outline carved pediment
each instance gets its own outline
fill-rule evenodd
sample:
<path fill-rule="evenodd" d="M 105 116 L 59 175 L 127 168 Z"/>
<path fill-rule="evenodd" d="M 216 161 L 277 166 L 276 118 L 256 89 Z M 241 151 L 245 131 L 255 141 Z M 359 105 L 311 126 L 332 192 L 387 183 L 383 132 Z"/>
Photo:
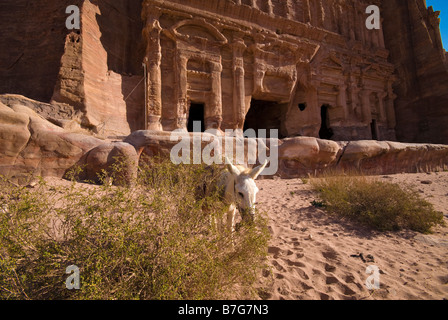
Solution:
<path fill-rule="evenodd" d="M 171 37 L 175 40 L 182 40 L 188 42 L 194 40 L 198 40 L 217 44 L 222 45 L 228 43 L 227 39 L 216 27 L 202 19 L 191 19 L 187 20 L 184 20 L 174 25 L 170 30 Z"/>

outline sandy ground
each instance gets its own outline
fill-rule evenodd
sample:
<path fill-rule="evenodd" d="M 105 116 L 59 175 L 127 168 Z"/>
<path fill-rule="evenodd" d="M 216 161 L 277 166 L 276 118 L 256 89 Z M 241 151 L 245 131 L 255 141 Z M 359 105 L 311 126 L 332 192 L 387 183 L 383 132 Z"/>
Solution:
<path fill-rule="evenodd" d="M 448 299 L 448 227 L 437 227 L 430 236 L 408 231 L 380 233 L 328 216 L 323 210 L 313 207 L 310 203 L 318 197 L 311 189 L 310 184 L 304 184 L 300 178 L 292 180 L 260 180 L 256 182 L 260 190 L 257 198 L 258 208 L 268 213 L 270 221 L 269 226 L 272 237 L 269 247 L 269 261 L 272 266 L 272 273 L 264 272 L 265 282 L 260 289 L 260 297 L 266 299 L 394 299 Z M 435 205 L 436 210 L 443 212 L 448 226 L 448 172 L 425 174 L 403 174 L 383 176 L 378 178 L 397 183 L 411 185 L 420 192 L 423 197 Z M 366 268 L 371 265 L 378 267 L 379 289 L 368 290 L 365 282 L 369 278 L 373 284 L 372 273 L 366 273 Z"/>
<path fill-rule="evenodd" d="M 272 272 L 263 272 L 259 287 L 260 299 L 316 300 L 337 299 L 448 299 L 448 171 L 439 173 L 405 174 L 382 176 L 377 178 L 397 183 L 411 185 L 439 211 L 443 212 L 447 226 L 434 228 L 434 234 L 426 235 L 410 231 L 380 233 L 330 216 L 321 209 L 312 206 L 311 202 L 319 198 L 308 183 L 304 183 L 301 179 L 285 180 L 256 180 L 260 191 L 257 197 L 257 208 L 268 213 L 271 236 L 268 259 Z M 366 274 L 366 268 L 372 265 L 378 267 L 379 281 L 379 290 L 367 290 L 366 281 L 372 274 Z M 70 182 L 54 178 L 49 180 L 50 184 L 69 184 Z M 92 184 L 84 187 L 95 188 Z"/>

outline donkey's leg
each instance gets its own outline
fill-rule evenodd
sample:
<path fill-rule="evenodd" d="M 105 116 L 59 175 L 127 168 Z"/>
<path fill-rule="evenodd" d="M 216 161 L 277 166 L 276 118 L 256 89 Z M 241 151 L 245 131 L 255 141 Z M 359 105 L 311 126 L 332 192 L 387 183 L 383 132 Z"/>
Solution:
<path fill-rule="evenodd" d="M 235 231 L 234 228 L 234 222 L 236 214 L 236 207 L 233 203 L 231 206 L 230 204 L 229 210 L 227 213 L 227 227 L 228 231 L 232 233 Z"/>

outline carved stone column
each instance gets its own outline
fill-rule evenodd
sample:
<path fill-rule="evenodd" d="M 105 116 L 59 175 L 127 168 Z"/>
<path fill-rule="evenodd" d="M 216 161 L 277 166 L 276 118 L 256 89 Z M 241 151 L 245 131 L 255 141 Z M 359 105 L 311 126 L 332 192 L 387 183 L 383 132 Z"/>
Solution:
<path fill-rule="evenodd" d="M 292 0 L 286 0 L 284 1 L 285 11 L 285 17 L 290 20 L 294 20 L 294 18 L 295 16 L 293 11 L 291 10 L 292 6 Z"/>
<path fill-rule="evenodd" d="M 385 102 L 385 106 L 387 119 L 388 128 L 391 129 L 395 129 L 396 127 L 396 120 L 395 107 L 394 103 L 396 98 L 398 96 L 394 94 L 392 86 L 393 82 L 391 79 L 388 84 L 388 92 L 387 97 Z"/>
<path fill-rule="evenodd" d="M 384 92 L 382 92 L 382 93 L 378 95 L 379 100 L 379 104 L 380 120 L 382 121 L 386 121 L 387 118 L 385 104 L 385 99 L 388 95 L 388 93 Z"/>
<path fill-rule="evenodd" d="M 273 15 L 274 11 L 273 10 L 273 5 L 272 0 L 267 0 L 267 6 L 268 12 L 266 12 L 270 15 Z"/>
<path fill-rule="evenodd" d="M 162 91 L 161 68 L 162 55 L 160 41 L 160 33 L 162 29 L 159 23 L 157 16 L 151 16 L 153 17 L 148 17 L 145 32 L 148 43 L 147 44 L 146 55 L 144 61 L 146 65 L 147 79 L 146 88 L 147 96 L 146 94 L 147 99 L 145 103 L 147 120 L 146 128 L 149 130 L 157 130 L 162 131 L 161 121 L 162 109 Z"/>
<path fill-rule="evenodd" d="M 323 1 L 322 0 L 318 0 L 317 2 L 316 0 L 317 6 L 317 26 L 320 27 L 324 27 L 325 14 Z"/>
<path fill-rule="evenodd" d="M 209 107 L 206 107 L 205 114 L 205 129 L 220 129 L 221 124 L 222 120 L 222 82 L 221 78 L 222 70 L 222 65 L 220 62 L 212 61 L 210 63 L 211 68 L 211 72 L 212 90 L 210 99 L 209 103 Z"/>
<path fill-rule="evenodd" d="M 185 56 L 179 53 L 176 58 L 176 68 L 175 66 L 177 83 L 176 84 L 177 118 L 177 128 L 182 128 L 186 129 L 187 127 L 188 116 L 187 113 L 187 68 L 188 58 Z"/>
<path fill-rule="evenodd" d="M 346 95 L 347 85 L 344 83 L 339 86 L 338 100 L 337 103 L 339 104 L 337 105 L 342 107 L 344 112 L 344 120 L 347 120 L 348 116 L 347 103 L 347 93 Z"/>
<path fill-rule="evenodd" d="M 363 8 L 363 4 L 357 1 L 356 2 L 357 13 L 355 16 L 360 18 L 357 18 L 358 22 L 358 25 L 356 30 L 359 30 L 360 39 L 357 40 L 359 40 L 364 44 L 368 43 L 367 42 L 366 37 L 366 33 L 367 29 L 365 25 L 365 19 L 361 18 L 364 17 L 365 17 L 365 8 Z"/>
<path fill-rule="evenodd" d="M 388 96 L 388 99 L 385 101 L 387 117 L 387 124 L 389 129 L 395 129 L 396 127 L 396 119 L 394 101 L 397 97 L 395 94 L 391 96 Z"/>
<path fill-rule="evenodd" d="M 382 17 L 381 20 L 381 26 L 379 31 L 378 29 L 379 43 L 379 44 L 381 48 L 385 48 L 385 43 L 384 34 L 383 23 L 384 19 Z"/>
<path fill-rule="evenodd" d="M 234 82 L 233 99 L 234 119 L 236 127 L 235 129 L 243 129 L 246 112 L 245 99 L 245 79 L 244 60 L 243 56 L 246 46 L 242 39 L 238 39 L 233 45 L 233 76 Z"/>
<path fill-rule="evenodd" d="M 380 47 L 379 32 L 381 30 L 376 30 L 374 29 L 369 31 L 371 35 L 371 43 L 372 43 L 374 47 Z"/>
<path fill-rule="evenodd" d="M 312 134 L 315 137 L 319 137 L 319 131 L 322 120 L 321 117 L 321 105 L 319 104 L 319 100 L 318 89 L 321 85 L 320 81 L 312 79 L 314 80 L 310 80 L 306 95 L 307 97 L 307 104 L 309 104 L 309 108 L 312 110 L 309 114 L 309 118 L 308 119 L 309 123 L 313 125 L 314 131 Z"/>
<path fill-rule="evenodd" d="M 304 0 L 303 2 L 304 20 L 303 22 L 306 23 L 311 23 L 311 13 L 310 0 Z"/>
<path fill-rule="evenodd" d="M 351 109 L 351 113 L 355 115 L 357 117 L 361 117 L 362 115 L 359 109 L 360 101 L 359 97 L 360 89 L 357 84 L 355 79 L 352 79 L 350 85 Z"/>
<path fill-rule="evenodd" d="M 259 44 L 255 44 L 251 46 L 251 47 L 254 57 L 254 70 L 253 75 L 254 87 L 253 91 L 257 93 L 259 92 L 263 92 L 263 82 L 266 71 L 266 66 L 264 62 L 263 64 L 263 59 L 261 56 L 261 51 L 259 47 Z M 264 40 L 265 42 L 265 37 L 261 37 L 258 39 L 259 43 L 263 43 Z"/>
<path fill-rule="evenodd" d="M 366 124 L 370 124 L 372 121 L 372 117 L 370 103 L 370 97 L 371 91 L 369 90 L 365 90 L 365 89 L 360 91 L 361 102 L 362 114 L 362 122 Z"/>

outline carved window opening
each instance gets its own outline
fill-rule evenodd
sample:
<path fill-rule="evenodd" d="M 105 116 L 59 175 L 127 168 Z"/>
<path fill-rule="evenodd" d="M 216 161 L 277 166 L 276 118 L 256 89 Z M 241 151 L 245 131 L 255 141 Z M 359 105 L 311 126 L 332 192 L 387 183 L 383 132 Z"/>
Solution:
<path fill-rule="evenodd" d="M 205 128 L 204 121 L 205 123 L 204 115 L 206 114 L 204 113 L 205 105 L 202 103 L 194 103 L 192 102 L 189 109 L 188 122 L 187 128 L 188 132 L 204 132 Z M 198 131 L 198 121 L 200 124 L 200 128 Z"/>
<path fill-rule="evenodd" d="M 267 101 L 252 99 L 250 108 L 246 116 L 244 126 L 244 131 L 248 129 L 254 129 L 257 136 L 260 134 L 259 130 L 266 129 L 266 138 L 271 138 L 270 131 L 272 129 L 278 129 L 278 138 L 285 138 L 285 136 L 282 136 L 281 131 L 282 122 L 286 111 L 285 105 L 274 101 Z"/>
<path fill-rule="evenodd" d="M 322 139 L 330 140 L 334 134 L 333 131 L 330 126 L 330 119 L 329 112 L 330 106 L 328 105 L 322 105 L 321 110 L 321 127 L 319 133 L 319 137 Z"/>

